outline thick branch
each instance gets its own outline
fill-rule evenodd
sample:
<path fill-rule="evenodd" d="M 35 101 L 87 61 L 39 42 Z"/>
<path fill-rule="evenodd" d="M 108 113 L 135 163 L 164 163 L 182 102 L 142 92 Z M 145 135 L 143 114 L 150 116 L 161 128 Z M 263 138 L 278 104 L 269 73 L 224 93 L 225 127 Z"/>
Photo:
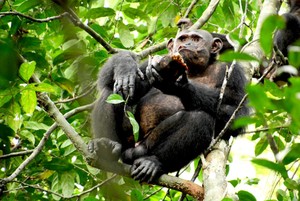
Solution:
<path fill-rule="evenodd" d="M 229 148 L 224 140 L 223 140 L 217 144 L 214 148 L 206 157 L 206 161 L 204 166 L 203 167 L 203 183 L 205 190 L 205 197 L 204 201 L 212 201 L 221 200 L 225 197 L 227 188 L 226 174 L 225 169 L 227 161 L 227 157 L 229 152 Z"/>

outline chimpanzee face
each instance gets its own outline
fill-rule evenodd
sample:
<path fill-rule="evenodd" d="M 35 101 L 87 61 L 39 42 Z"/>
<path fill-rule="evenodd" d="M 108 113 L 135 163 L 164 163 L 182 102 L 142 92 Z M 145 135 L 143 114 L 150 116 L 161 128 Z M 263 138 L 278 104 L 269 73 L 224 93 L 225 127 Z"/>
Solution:
<path fill-rule="evenodd" d="M 194 30 L 190 31 L 185 29 L 184 31 L 180 32 L 174 40 L 171 39 L 168 44 L 168 48 L 171 54 L 178 53 L 180 54 L 189 68 L 198 67 L 205 67 L 207 66 L 212 54 L 216 54 L 222 47 L 222 41 L 218 38 L 213 38 L 209 32 L 202 30 Z"/>

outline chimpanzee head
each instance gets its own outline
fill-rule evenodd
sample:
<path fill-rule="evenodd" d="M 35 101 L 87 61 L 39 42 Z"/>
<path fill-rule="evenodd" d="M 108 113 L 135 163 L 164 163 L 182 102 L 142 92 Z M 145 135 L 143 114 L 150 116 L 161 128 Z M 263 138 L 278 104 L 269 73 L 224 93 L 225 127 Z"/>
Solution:
<path fill-rule="evenodd" d="M 209 32 L 202 30 L 183 30 L 177 34 L 176 39 L 170 39 L 167 46 L 170 53 L 173 54 L 178 53 L 181 55 L 189 69 L 197 68 L 200 71 L 199 67 L 204 70 L 215 58 L 216 54 L 221 50 L 223 45 L 222 41 L 218 38 L 214 38 Z"/>

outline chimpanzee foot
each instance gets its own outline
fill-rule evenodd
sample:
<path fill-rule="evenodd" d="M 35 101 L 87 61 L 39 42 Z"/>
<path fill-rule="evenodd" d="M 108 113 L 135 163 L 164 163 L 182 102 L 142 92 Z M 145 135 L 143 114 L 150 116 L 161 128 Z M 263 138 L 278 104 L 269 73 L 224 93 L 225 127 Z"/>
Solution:
<path fill-rule="evenodd" d="M 162 166 L 155 156 L 151 156 L 149 157 L 143 157 L 135 160 L 131 168 L 131 176 L 136 180 L 138 180 L 144 182 L 151 183 L 161 175 L 163 174 Z"/>
<path fill-rule="evenodd" d="M 95 138 L 90 141 L 88 145 L 88 149 L 91 153 L 95 152 L 97 156 L 99 156 L 104 159 L 117 161 L 120 158 L 121 154 L 121 144 L 115 141 L 111 140 L 107 138 Z"/>

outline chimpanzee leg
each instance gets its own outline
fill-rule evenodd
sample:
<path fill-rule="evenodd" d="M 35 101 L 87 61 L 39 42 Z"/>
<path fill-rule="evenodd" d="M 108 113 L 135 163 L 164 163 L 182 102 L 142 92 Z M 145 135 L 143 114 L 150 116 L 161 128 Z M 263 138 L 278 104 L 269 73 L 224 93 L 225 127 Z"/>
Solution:
<path fill-rule="evenodd" d="M 126 149 L 127 148 L 134 145 L 133 141 L 129 143 L 128 137 L 131 133 L 130 123 L 129 123 L 128 119 L 124 117 L 124 112 L 122 104 L 116 104 L 114 105 L 106 102 L 107 97 L 113 92 L 109 89 L 104 88 L 102 92 L 101 96 L 96 103 L 92 113 L 93 140 L 90 141 L 88 147 L 91 152 L 96 152 L 96 154 L 102 158 L 109 160 L 117 160 L 120 156 L 122 148 Z"/>
<path fill-rule="evenodd" d="M 140 180 L 151 181 L 162 173 L 172 172 L 181 168 L 193 159 L 207 148 L 212 140 L 213 118 L 208 114 L 202 111 L 181 111 L 170 117 L 157 126 L 143 143 L 135 148 L 138 151 L 146 148 L 147 153 L 143 156 L 137 158 L 133 163 L 131 174 L 135 179 Z"/>

